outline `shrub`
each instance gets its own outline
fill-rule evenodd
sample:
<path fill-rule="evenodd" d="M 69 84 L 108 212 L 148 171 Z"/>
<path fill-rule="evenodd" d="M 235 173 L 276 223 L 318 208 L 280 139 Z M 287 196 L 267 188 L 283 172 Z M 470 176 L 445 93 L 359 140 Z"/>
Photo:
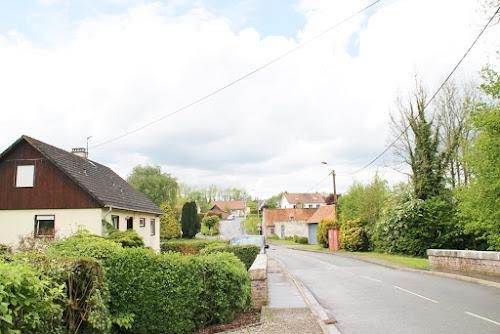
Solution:
<path fill-rule="evenodd" d="M 298 237 L 297 241 L 296 242 L 300 244 L 308 244 L 308 238 L 306 237 Z"/>
<path fill-rule="evenodd" d="M 160 237 L 168 239 L 176 238 L 180 237 L 181 231 L 180 223 L 176 220 L 174 212 L 168 203 L 164 203 L 159 207 L 166 213 L 160 217 Z"/>
<path fill-rule="evenodd" d="M 344 220 L 339 232 L 339 240 L 340 248 L 349 251 L 366 251 L 368 247 L 368 243 L 366 235 L 362 227 L 361 219 L 351 220 L 352 221 Z"/>
<path fill-rule="evenodd" d="M 328 246 L 328 227 L 338 227 L 339 225 L 337 220 L 335 219 L 330 220 L 328 219 L 321 219 L 319 222 L 318 227 L 316 233 L 317 243 L 325 248 L 329 247 Z"/>
<path fill-rule="evenodd" d="M 246 270 L 248 270 L 255 260 L 255 259 L 260 252 L 260 247 L 256 245 L 224 245 L 222 246 L 218 246 L 214 247 L 206 248 L 200 251 L 201 255 L 211 254 L 223 252 L 233 253 L 242 262 L 245 264 Z"/>
<path fill-rule="evenodd" d="M 84 237 L 74 236 L 52 243 L 50 249 L 46 252 L 49 254 L 61 257 L 90 257 L 99 260 L 107 259 L 114 254 L 120 251 L 122 247 L 119 243 L 99 237 L 90 235 Z"/>
<path fill-rule="evenodd" d="M 182 236 L 185 238 L 193 238 L 199 230 L 200 226 L 200 221 L 197 213 L 196 202 L 188 202 L 183 205 L 182 211 L 181 223 L 182 231 Z"/>
<path fill-rule="evenodd" d="M 144 243 L 142 237 L 140 237 L 136 231 L 132 229 L 129 229 L 125 231 L 121 231 L 117 229 L 104 219 L 102 222 L 108 234 L 105 238 L 113 241 L 120 244 L 124 247 L 144 247 Z"/>
<path fill-rule="evenodd" d="M 218 227 L 219 220 L 218 216 L 214 215 L 210 216 L 207 216 L 202 219 L 202 234 L 204 234 L 206 235 L 203 230 L 203 227 L 205 227 L 208 232 L 209 235 L 218 234 L 218 230 L 217 225 Z M 209 231 L 212 229 L 212 232 Z"/>
<path fill-rule="evenodd" d="M 163 241 L 160 246 L 162 254 L 170 251 L 180 253 L 186 255 L 190 254 L 193 255 L 198 254 L 203 248 L 218 246 L 223 245 L 227 245 L 229 242 L 229 240 L 215 240 L 195 239 L 190 240 L 175 240 Z"/>
<path fill-rule="evenodd" d="M 54 333 L 63 331 L 61 322 L 63 310 L 59 302 L 64 299 L 64 285 L 55 284 L 47 277 L 36 270 L 27 263 L 19 261 L 15 261 L 7 263 L 0 260 L 0 333 Z"/>
<path fill-rule="evenodd" d="M 214 254 L 201 257 L 195 256 L 184 256 L 177 254 L 159 255 L 148 249 L 128 248 L 106 260 L 110 291 L 112 316 L 121 333 L 183 333 L 193 331 L 210 324 L 230 321 L 235 312 L 247 308 L 250 300 L 250 281 L 242 263 L 233 254 Z"/>

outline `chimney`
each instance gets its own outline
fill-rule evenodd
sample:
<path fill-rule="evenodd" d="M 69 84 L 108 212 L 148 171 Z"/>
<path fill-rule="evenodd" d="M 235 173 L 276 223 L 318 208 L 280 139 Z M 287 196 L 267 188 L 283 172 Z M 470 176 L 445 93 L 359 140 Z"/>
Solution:
<path fill-rule="evenodd" d="M 87 153 L 85 148 L 72 148 L 72 153 L 78 156 L 83 158 L 87 158 Z"/>

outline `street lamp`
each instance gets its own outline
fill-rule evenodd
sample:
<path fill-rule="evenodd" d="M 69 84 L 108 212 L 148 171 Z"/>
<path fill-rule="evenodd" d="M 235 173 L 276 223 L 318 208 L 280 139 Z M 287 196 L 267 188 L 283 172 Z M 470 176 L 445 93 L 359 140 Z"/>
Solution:
<path fill-rule="evenodd" d="M 335 172 L 333 168 L 331 173 L 333 180 L 333 194 L 334 198 L 335 212 L 336 219 L 338 219 L 337 214 L 337 196 L 336 191 L 335 176 Z M 328 163 L 323 161 L 324 162 L 320 162 L 325 165 L 329 165 Z"/>

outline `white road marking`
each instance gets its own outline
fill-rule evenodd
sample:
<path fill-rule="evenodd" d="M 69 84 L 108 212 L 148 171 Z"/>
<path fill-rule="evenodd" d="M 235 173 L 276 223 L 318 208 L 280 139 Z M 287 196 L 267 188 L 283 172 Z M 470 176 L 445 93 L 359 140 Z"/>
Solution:
<path fill-rule="evenodd" d="M 381 283 L 383 283 L 382 281 L 368 276 L 361 275 L 361 277 L 371 280 Z"/>
<path fill-rule="evenodd" d="M 483 320 L 487 321 L 496 325 L 500 326 L 500 323 L 490 319 L 480 316 L 470 312 L 464 312 L 469 315 L 480 319 Z"/>
<path fill-rule="evenodd" d="M 413 292 L 397 286 L 393 286 L 398 289 L 406 292 L 419 297 L 424 299 L 435 303 L 439 303 L 439 302 L 434 300 L 418 294 Z"/>

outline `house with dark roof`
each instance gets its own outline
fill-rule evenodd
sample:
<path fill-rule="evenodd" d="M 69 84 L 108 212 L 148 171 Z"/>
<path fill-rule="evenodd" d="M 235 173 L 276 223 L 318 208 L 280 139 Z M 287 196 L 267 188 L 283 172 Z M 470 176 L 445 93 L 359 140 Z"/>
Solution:
<path fill-rule="evenodd" d="M 230 215 L 234 215 L 234 216 L 238 217 L 247 213 L 248 213 L 249 209 L 247 209 L 245 201 L 214 201 L 211 205 L 211 211 L 218 213 L 222 213 L 222 218 L 225 219 Z"/>
<path fill-rule="evenodd" d="M 280 202 L 280 208 L 317 208 L 326 204 L 321 194 L 317 193 L 292 193 L 284 192 Z"/>
<path fill-rule="evenodd" d="M 288 208 L 286 209 L 263 209 L 263 216 L 264 235 L 267 236 L 278 235 L 282 240 L 286 237 L 292 237 L 295 235 L 302 237 L 306 237 L 310 240 L 309 234 L 308 221 L 319 208 L 307 208 L 303 209 L 297 208 Z"/>
<path fill-rule="evenodd" d="M 85 149 L 74 149 L 72 153 L 23 135 L 0 155 L 0 243 L 16 245 L 20 236 L 33 236 L 37 238 L 61 238 L 69 236 L 82 227 L 97 235 L 103 235 L 102 219 L 107 220 L 120 230 L 135 229 L 143 239 L 146 246 L 159 250 L 159 218 L 163 211 L 109 168 L 94 161 L 87 159 Z"/>

